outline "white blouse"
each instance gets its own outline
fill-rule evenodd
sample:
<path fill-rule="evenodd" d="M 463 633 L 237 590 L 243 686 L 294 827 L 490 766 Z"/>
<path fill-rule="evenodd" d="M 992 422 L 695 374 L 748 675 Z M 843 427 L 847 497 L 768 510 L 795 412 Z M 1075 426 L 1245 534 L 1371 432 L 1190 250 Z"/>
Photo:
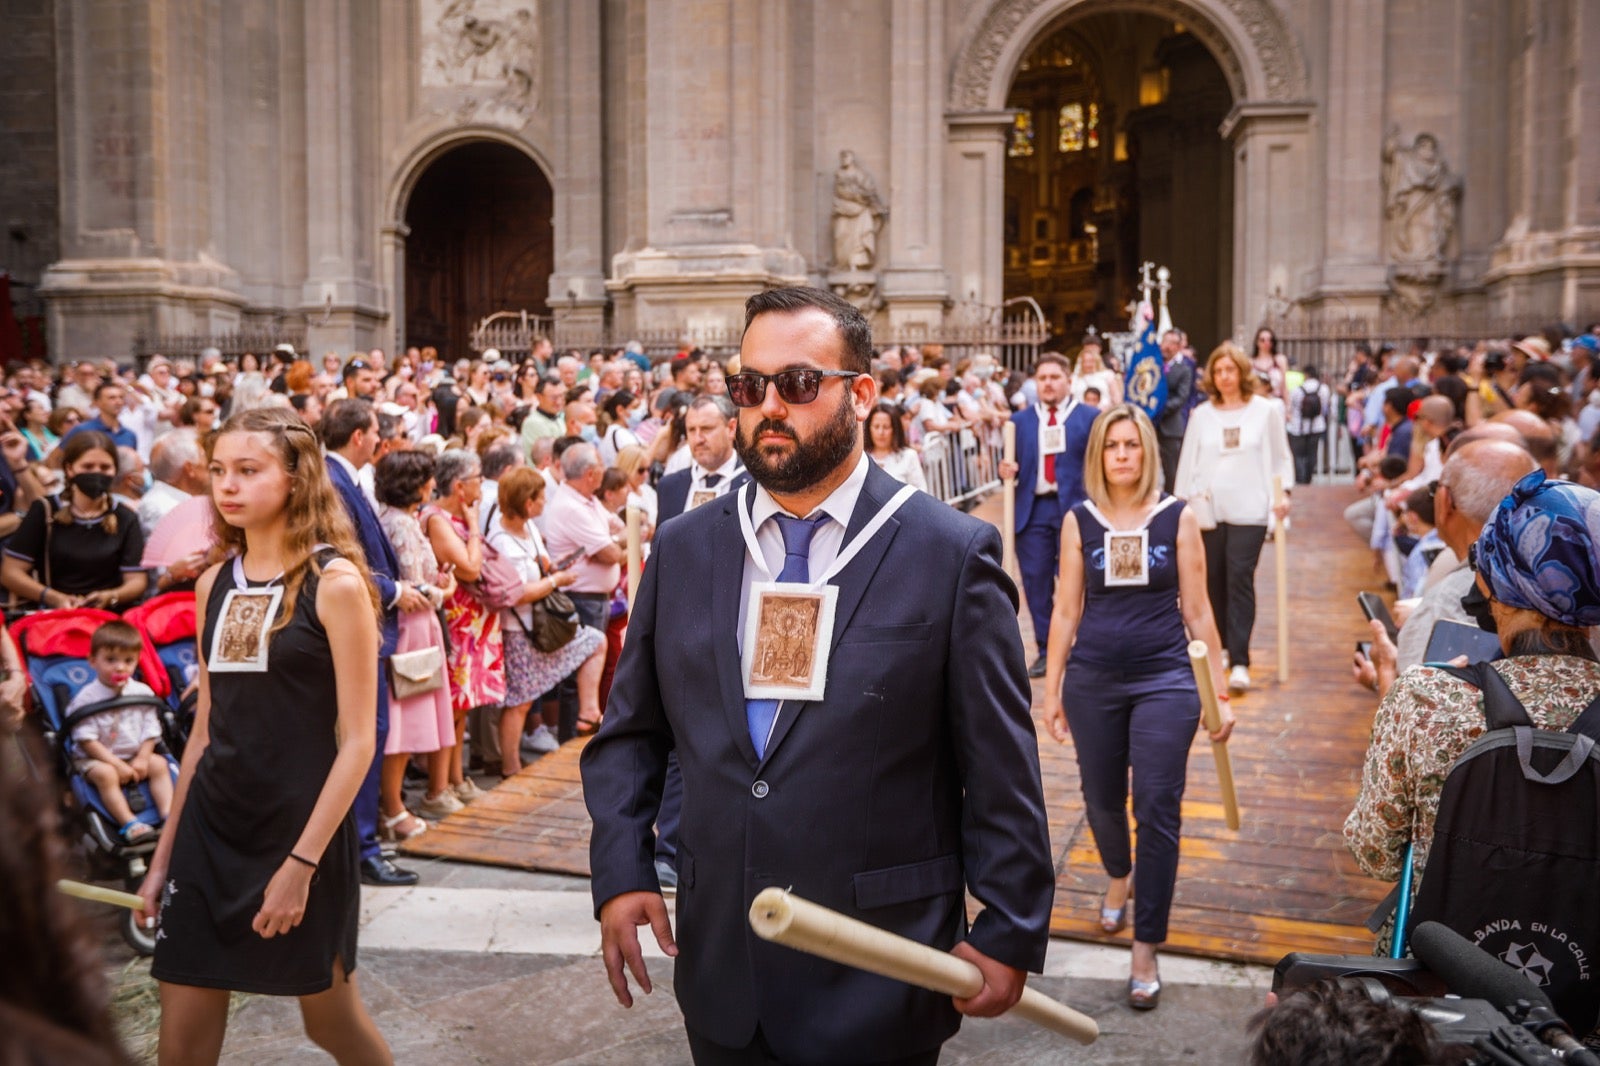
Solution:
<path fill-rule="evenodd" d="M 869 450 L 868 455 L 886 472 L 900 481 L 923 491 L 928 491 L 920 457 L 914 449 L 905 448 L 894 452 L 885 459 L 881 459 Z"/>
<path fill-rule="evenodd" d="M 1281 402 L 1256 395 L 1244 407 L 1222 411 L 1213 403 L 1201 404 L 1191 413 L 1179 460 L 1174 495 L 1188 500 L 1209 494 L 1217 522 L 1235 525 L 1270 525 L 1274 477 L 1280 477 L 1286 491 L 1294 486 L 1294 472 Z"/>

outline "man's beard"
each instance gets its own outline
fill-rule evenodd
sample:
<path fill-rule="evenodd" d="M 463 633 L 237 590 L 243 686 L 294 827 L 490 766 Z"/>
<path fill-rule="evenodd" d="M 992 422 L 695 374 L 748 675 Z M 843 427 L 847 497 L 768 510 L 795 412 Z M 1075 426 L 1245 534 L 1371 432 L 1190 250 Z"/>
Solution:
<path fill-rule="evenodd" d="M 785 494 L 800 492 L 823 481 L 848 459 L 861 438 L 852 403 L 848 394 L 837 408 L 834 416 L 810 441 L 801 441 L 794 429 L 786 423 L 765 419 L 758 423 L 747 437 L 741 423 L 735 434 L 735 449 L 753 479 L 770 492 Z M 794 450 L 786 456 L 768 456 L 753 440 L 768 432 L 780 433 L 794 442 Z"/>

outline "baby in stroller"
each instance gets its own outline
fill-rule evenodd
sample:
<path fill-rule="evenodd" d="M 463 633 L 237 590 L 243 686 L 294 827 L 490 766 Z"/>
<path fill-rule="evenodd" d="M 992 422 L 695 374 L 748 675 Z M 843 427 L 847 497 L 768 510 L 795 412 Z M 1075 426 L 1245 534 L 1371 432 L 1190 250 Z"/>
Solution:
<path fill-rule="evenodd" d="M 135 844 L 152 838 L 158 830 L 136 817 L 123 791 L 124 786 L 147 781 L 150 796 L 163 823 L 170 812 L 173 788 L 169 764 L 157 747 L 163 737 L 157 710 L 161 703 L 150 687 L 132 678 L 139 665 L 143 642 L 138 630 L 124 621 L 109 621 L 96 628 L 91 639 L 89 664 L 97 676 L 77 693 L 66 708 L 64 722 L 69 724 L 74 768 L 94 786 L 125 843 Z"/>

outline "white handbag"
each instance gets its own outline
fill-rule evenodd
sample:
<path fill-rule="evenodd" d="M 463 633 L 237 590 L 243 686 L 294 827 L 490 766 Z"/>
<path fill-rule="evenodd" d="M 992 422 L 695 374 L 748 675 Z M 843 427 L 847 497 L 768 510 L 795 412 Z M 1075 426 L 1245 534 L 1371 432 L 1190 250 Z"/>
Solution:
<path fill-rule="evenodd" d="M 1197 520 L 1199 527 L 1202 531 L 1210 531 L 1216 529 L 1218 525 L 1209 491 L 1197 494 L 1186 501 Z"/>
<path fill-rule="evenodd" d="M 391 690 L 396 700 L 437 691 L 445 686 L 445 657 L 442 648 L 432 647 L 392 655 L 389 660 L 389 669 Z"/>

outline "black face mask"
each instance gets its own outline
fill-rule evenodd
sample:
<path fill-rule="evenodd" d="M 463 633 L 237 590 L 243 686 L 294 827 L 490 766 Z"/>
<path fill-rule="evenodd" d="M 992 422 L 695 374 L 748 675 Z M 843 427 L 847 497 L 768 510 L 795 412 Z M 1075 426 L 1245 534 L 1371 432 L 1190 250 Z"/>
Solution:
<path fill-rule="evenodd" d="M 1497 624 L 1490 607 L 1491 601 L 1475 580 L 1469 592 L 1461 598 L 1461 605 L 1466 614 L 1473 619 L 1480 629 L 1490 633 L 1497 633 Z"/>
<path fill-rule="evenodd" d="M 82 473 L 74 476 L 71 480 L 72 485 L 85 495 L 93 499 L 98 499 L 109 493 L 115 480 L 112 475 L 101 473 Z"/>

